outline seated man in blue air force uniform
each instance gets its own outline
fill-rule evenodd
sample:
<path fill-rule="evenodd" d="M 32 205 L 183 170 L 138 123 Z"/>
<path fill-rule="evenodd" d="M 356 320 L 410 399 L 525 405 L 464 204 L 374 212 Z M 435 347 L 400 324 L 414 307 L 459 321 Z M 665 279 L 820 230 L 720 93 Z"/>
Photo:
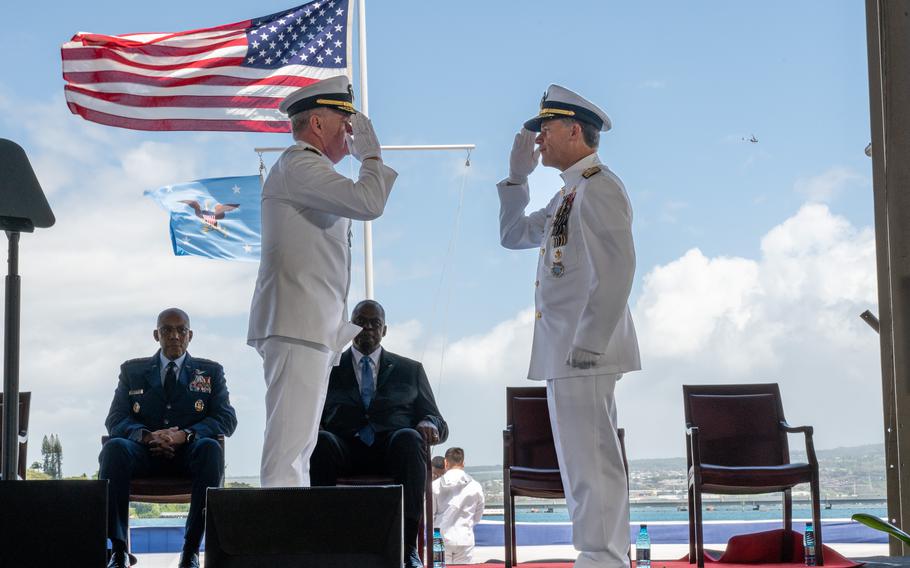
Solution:
<path fill-rule="evenodd" d="M 222 366 L 214 361 L 191 357 L 186 350 L 193 336 L 188 315 L 180 309 L 170 308 L 160 313 L 153 335 L 161 349 L 151 357 L 129 360 L 122 364 L 119 380 L 105 424 L 111 438 L 104 446 L 100 455 L 100 478 L 109 480 L 108 530 L 113 552 L 108 567 L 123 568 L 129 565 L 127 542 L 130 478 L 159 473 L 190 474 L 194 479 L 183 550 L 179 563 L 180 568 L 199 567 L 198 551 L 204 530 L 204 511 L 207 488 L 220 486 L 223 480 L 224 456 L 216 437 L 220 435 L 231 436 L 238 422 L 231 404 Z"/>
<path fill-rule="evenodd" d="M 633 281 L 635 257 L 631 228 L 632 210 L 622 181 L 600 161 L 597 154 L 600 132 L 611 129 L 610 119 L 599 107 L 568 89 L 552 84 L 544 95 L 538 115 L 527 122 L 515 138 L 511 155 L 509 177 L 499 183 L 501 244 L 510 249 L 539 248 L 538 266 L 534 286 L 536 307 L 529 379 L 546 381 L 548 404 L 558 461 L 573 528 L 573 545 L 580 551 L 575 568 L 616 568 L 628 566 L 629 510 L 626 479 L 618 436 L 614 388 L 623 373 L 640 369 L 638 343 L 627 302 Z M 545 166 L 559 168 L 564 185 L 544 208 L 525 215 L 530 198 L 527 180 L 540 158 Z"/>
<path fill-rule="evenodd" d="M 364 300 L 354 307 L 351 321 L 363 329 L 353 340 L 353 346 L 342 354 L 340 364 L 332 370 L 316 448 L 311 460 L 312 482 L 314 486 L 335 485 L 338 477 L 354 474 L 374 474 L 389 475 L 404 486 L 404 510 L 405 568 L 423 568 L 417 553 L 417 533 L 422 515 L 428 456 L 424 450 L 424 441 L 434 444 L 445 442 L 448 434 L 448 427 L 439 410 L 422 364 L 383 349 L 379 344 L 386 333 L 385 312 L 380 304 L 372 300 Z"/>

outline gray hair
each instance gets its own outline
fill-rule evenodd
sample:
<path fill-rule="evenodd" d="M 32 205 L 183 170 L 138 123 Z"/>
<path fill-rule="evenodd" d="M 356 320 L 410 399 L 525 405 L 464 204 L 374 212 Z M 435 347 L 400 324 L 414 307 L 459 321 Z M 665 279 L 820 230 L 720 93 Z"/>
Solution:
<path fill-rule="evenodd" d="M 305 132 L 309 129 L 309 118 L 319 110 L 318 108 L 313 108 L 299 112 L 290 117 L 291 127 L 291 132 L 295 139 L 301 134 Z"/>
<path fill-rule="evenodd" d="M 599 146 L 600 134 L 599 128 L 589 123 L 572 118 L 563 118 L 564 123 L 567 125 L 578 124 L 581 129 L 584 142 L 589 147 L 596 150 Z"/>

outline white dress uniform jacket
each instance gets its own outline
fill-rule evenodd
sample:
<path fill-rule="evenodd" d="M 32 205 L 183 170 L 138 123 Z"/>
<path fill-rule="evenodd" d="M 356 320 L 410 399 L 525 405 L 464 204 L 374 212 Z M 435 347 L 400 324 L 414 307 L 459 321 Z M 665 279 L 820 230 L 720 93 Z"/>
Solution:
<path fill-rule="evenodd" d="M 507 249 L 540 248 L 535 295 L 536 315 L 529 378 L 539 380 L 622 373 L 641 369 L 637 338 L 628 305 L 635 267 L 635 255 L 631 230 L 632 214 L 629 199 L 619 178 L 600 162 L 596 154 L 590 154 L 560 174 L 565 184 L 545 208 L 526 216 L 524 211 L 530 200 L 528 184 L 507 185 L 505 180 L 499 183 L 501 244 Z M 568 219 L 567 243 L 555 247 L 551 237 L 555 217 L 562 203 L 573 191 L 575 195 Z M 572 368 L 565 363 L 572 346 L 603 354 L 596 366 L 588 369 Z"/>
<path fill-rule="evenodd" d="M 373 220 L 382 214 L 397 173 L 379 160 L 370 159 L 363 162 L 356 182 L 336 172 L 331 161 L 308 143 L 299 141 L 282 153 L 265 181 L 262 198 L 262 250 L 260 267 L 251 307 L 248 336 L 248 344 L 255 346 L 257 341 L 274 335 L 320 344 L 337 353 L 362 329 L 348 322 L 347 299 L 350 283 L 351 220 Z"/>

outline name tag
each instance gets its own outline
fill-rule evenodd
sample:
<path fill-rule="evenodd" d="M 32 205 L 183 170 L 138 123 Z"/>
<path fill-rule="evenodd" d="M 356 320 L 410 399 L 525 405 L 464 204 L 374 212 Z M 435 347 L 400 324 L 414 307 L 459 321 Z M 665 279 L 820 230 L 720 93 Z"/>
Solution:
<path fill-rule="evenodd" d="M 144 393 L 144 389 L 139 389 L 135 390 L 130 390 L 129 392 L 129 396 L 137 395 L 141 395 Z"/>

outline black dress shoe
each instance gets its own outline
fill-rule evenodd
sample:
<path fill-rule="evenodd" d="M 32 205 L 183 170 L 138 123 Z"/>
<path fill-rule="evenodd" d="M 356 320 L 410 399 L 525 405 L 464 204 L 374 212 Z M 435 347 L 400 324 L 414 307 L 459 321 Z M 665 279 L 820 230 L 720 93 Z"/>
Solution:
<path fill-rule="evenodd" d="M 419 556 L 417 546 L 407 546 L 405 554 L 405 560 L 404 564 L 405 568 L 424 568 L 423 562 L 421 560 Z"/>
<path fill-rule="evenodd" d="M 199 557 L 197 552 L 188 551 L 184 550 L 181 554 L 180 559 L 178 564 L 178 568 L 200 568 Z"/>
<path fill-rule="evenodd" d="M 113 553 L 107 565 L 107 568 L 129 568 L 130 564 L 128 554 L 124 551 L 120 551 L 118 552 L 113 552 Z"/>

